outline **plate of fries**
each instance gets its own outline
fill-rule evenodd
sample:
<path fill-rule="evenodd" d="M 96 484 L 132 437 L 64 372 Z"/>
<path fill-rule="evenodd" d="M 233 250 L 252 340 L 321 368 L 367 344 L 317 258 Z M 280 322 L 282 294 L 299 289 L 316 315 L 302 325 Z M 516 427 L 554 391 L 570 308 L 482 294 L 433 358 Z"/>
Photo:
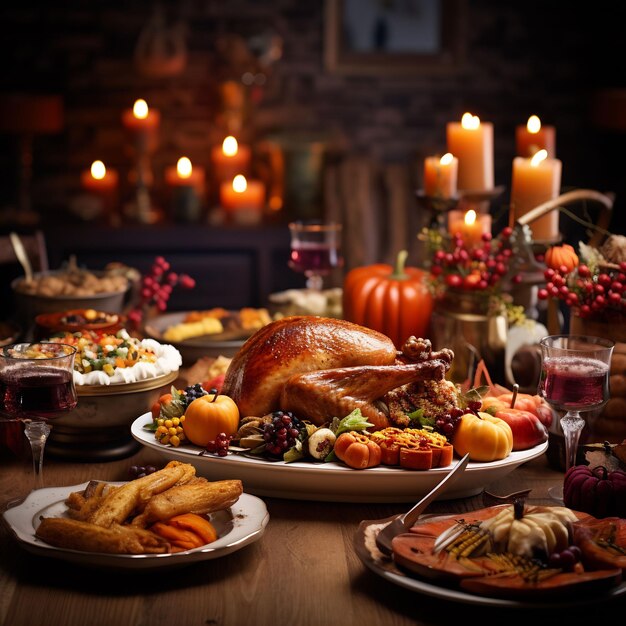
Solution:
<path fill-rule="evenodd" d="M 172 464 L 162 470 L 135 481 L 106 483 L 99 481 L 89 481 L 78 485 L 38 489 L 30 493 L 22 503 L 3 512 L 4 520 L 21 546 L 30 553 L 92 567 L 118 569 L 146 569 L 179 567 L 200 561 L 222 557 L 260 539 L 269 521 L 269 515 L 263 500 L 242 491 L 238 481 L 209 481 L 195 476 L 195 470 L 186 491 L 177 483 L 163 490 L 163 474 Z M 176 517 L 186 517 L 185 510 L 209 511 L 200 515 L 215 530 L 215 538 L 208 543 L 188 549 L 177 547 L 171 539 L 165 539 L 152 530 L 157 524 L 166 524 Z M 152 484 L 155 488 L 154 495 L 145 500 L 146 486 L 149 494 Z M 133 514 L 127 515 L 130 506 Z"/>

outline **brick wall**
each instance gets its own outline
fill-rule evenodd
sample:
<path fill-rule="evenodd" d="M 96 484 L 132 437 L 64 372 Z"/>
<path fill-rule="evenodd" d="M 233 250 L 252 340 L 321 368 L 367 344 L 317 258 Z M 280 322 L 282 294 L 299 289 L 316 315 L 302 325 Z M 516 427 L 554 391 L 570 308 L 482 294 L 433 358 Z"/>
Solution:
<path fill-rule="evenodd" d="M 160 147 L 152 160 L 156 179 L 155 194 L 162 193 L 162 171 L 184 153 L 195 163 L 209 168 L 209 150 L 219 139 L 217 86 L 226 73 L 215 47 L 220 35 L 232 32 L 249 38 L 268 31 L 281 37 L 283 44 L 282 58 L 271 66 L 266 83 L 244 129 L 250 141 L 276 135 L 322 140 L 343 152 L 370 156 L 380 162 L 402 162 L 414 165 L 415 185 L 419 187 L 422 157 L 445 148 L 445 124 L 469 110 L 495 125 L 496 183 L 509 186 L 515 127 L 533 113 L 557 127 L 557 154 L 563 161 L 563 187 L 592 187 L 618 192 L 617 205 L 623 203 L 623 133 L 598 129 L 590 114 L 591 97 L 601 88 L 624 87 L 623 45 L 614 3 L 602 1 L 574 9 L 571 4 L 536 1 L 504 3 L 493 0 L 469 1 L 463 26 L 465 55 L 459 66 L 449 73 L 360 76 L 331 74 L 324 68 L 324 10 L 323 1 L 188 0 L 162 3 L 168 25 L 181 20 L 185 26 L 188 55 L 185 71 L 170 78 L 152 78 L 138 73 L 132 59 L 139 34 L 152 15 L 156 3 L 148 0 L 39 3 L 26 0 L 1 9 L 3 75 L 0 89 L 4 92 L 22 90 L 59 93 L 64 97 L 65 123 L 61 134 L 35 137 L 34 164 L 34 190 L 36 206 L 48 215 L 65 209 L 79 190 L 79 173 L 98 157 L 125 175 L 132 165 L 119 115 L 139 96 L 161 111 Z M 0 207 L 11 203 L 15 179 L 15 137 L 5 130 L 0 137 Z M 611 70 L 607 57 L 619 66 Z"/>

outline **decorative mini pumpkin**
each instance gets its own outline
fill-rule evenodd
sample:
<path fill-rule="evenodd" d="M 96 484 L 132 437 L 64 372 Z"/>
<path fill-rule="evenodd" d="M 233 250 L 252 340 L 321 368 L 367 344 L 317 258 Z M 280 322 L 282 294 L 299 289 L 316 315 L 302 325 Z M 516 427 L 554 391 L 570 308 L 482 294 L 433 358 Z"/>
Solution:
<path fill-rule="evenodd" d="M 426 283 L 428 272 L 419 268 L 405 266 L 408 253 L 405 249 L 398 253 L 395 268 L 385 264 L 377 264 L 354 268 L 347 273 L 343 287 L 343 315 L 345 319 L 380 332 L 391 338 L 397 348 L 401 349 L 405 342 L 411 335 L 426 339 L 433 307 L 433 299 Z"/>
<path fill-rule="evenodd" d="M 558 270 L 563 267 L 567 268 L 567 273 L 571 272 L 579 265 L 579 259 L 573 247 L 568 244 L 561 244 L 563 245 L 553 246 L 546 251 L 545 256 L 545 263 L 550 269 Z"/>
<path fill-rule="evenodd" d="M 585 465 L 577 465 L 570 468 L 566 473 L 564 479 L 564 505 L 571 509 L 587 513 L 597 518 L 614 517 L 626 517 L 626 472 L 619 469 L 609 471 L 606 467 L 601 465 L 591 468 Z"/>
<path fill-rule="evenodd" d="M 218 434 L 234 435 L 238 429 L 240 416 L 238 408 L 233 399 L 223 394 L 208 394 L 196 398 L 189 405 L 184 413 L 183 430 L 186 438 L 194 444 L 205 447 L 209 441 L 214 441 Z"/>
<path fill-rule="evenodd" d="M 503 420 L 484 412 L 478 412 L 478 415 L 471 413 L 466 413 L 461 417 L 454 433 L 453 442 L 454 450 L 458 456 L 463 456 L 469 452 L 470 460 L 488 462 L 504 459 L 511 453 L 513 446 L 513 435 L 511 427 Z"/>

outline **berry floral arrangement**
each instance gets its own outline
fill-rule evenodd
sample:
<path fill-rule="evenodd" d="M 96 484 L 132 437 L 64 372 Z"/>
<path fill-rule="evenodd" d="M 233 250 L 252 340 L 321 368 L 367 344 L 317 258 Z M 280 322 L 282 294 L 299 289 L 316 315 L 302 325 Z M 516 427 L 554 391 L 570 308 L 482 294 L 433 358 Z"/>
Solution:
<path fill-rule="evenodd" d="M 570 244 L 554 245 L 546 251 L 544 260 L 546 267 L 544 274 L 546 281 L 545 286 L 538 291 L 538 298 L 545 300 L 553 299 L 561 302 L 574 311 L 581 318 L 602 321 L 619 321 L 626 310 L 626 237 L 619 235 L 611 235 L 599 249 L 580 242 L 578 254 Z"/>
<path fill-rule="evenodd" d="M 151 310 L 155 309 L 160 312 L 167 310 L 167 305 L 174 288 L 178 286 L 184 289 L 191 289 L 195 287 L 195 280 L 187 274 L 172 272 L 170 264 L 163 256 L 156 256 L 149 272 L 142 277 L 139 294 L 139 301 L 127 314 L 128 321 L 138 327 L 145 319 Z"/>
<path fill-rule="evenodd" d="M 478 245 L 467 245 L 460 233 L 446 235 L 435 229 L 424 229 L 419 238 L 426 242 L 430 260 L 430 272 L 429 287 L 435 299 L 442 299 L 451 294 L 464 294 L 475 296 L 477 301 L 484 302 L 486 314 L 505 314 L 510 324 L 525 321 L 524 307 L 514 304 L 511 296 L 507 291 L 507 287 L 520 282 L 521 277 L 513 272 L 513 229 L 506 227 L 495 237 L 490 233 L 484 233 Z"/>

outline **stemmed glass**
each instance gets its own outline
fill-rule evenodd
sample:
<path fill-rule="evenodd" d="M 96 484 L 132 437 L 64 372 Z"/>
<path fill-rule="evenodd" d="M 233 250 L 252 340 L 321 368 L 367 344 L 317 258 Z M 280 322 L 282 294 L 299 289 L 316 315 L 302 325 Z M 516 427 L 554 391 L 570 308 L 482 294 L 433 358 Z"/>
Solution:
<path fill-rule="evenodd" d="M 30 444 L 33 463 L 34 488 L 44 487 L 43 474 L 43 460 L 45 447 L 51 427 L 48 421 L 58 417 L 74 409 L 78 403 L 73 377 L 76 348 L 67 344 L 39 342 L 40 343 L 19 343 L 5 346 L 0 349 L 0 421 L 23 421 L 25 434 Z"/>
<path fill-rule="evenodd" d="M 333 269 L 341 266 L 343 262 L 340 252 L 340 242 L 342 226 L 338 223 L 326 223 L 319 221 L 296 221 L 289 224 L 291 240 L 291 252 L 288 264 L 290 268 L 297 272 L 303 273 L 306 277 L 306 288 L 320 292 L 323 287 L 323 277 L 329 275 Z"/>
<path fill-rule="evenodd" d="M 585 421 L 581 413 L 598 410 L 609 400 L 609 373 L 611 357 L 615 342 L 609 339 L 579 335 L 551 335 L 543 338 L 540 342 L 542 366 L 538 392 L 553 408 L 566 413 L 560 420 L 565 442 L 566 471 L 575 464 L 578 443 Z M 562 486 L 550 488 L 549 493 L 556 500 L 562 501 Z"/>

